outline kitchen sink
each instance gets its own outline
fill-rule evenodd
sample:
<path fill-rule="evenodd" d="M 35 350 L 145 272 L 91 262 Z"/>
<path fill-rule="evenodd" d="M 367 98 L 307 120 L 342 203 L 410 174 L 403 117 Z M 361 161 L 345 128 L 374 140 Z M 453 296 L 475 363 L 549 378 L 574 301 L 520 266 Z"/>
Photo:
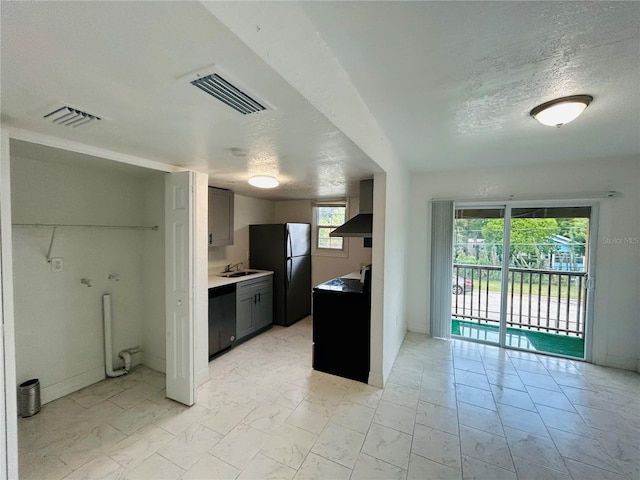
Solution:
<path fill-rule="evenodd" d="M 249 275 L 255 274 L 260 272 L 256 270 L 242 270 L 244 271 L 229 272 L 225 273 L 221 273 L 220 276 L 228 278 L 232 278 L 243 277 Z"/>

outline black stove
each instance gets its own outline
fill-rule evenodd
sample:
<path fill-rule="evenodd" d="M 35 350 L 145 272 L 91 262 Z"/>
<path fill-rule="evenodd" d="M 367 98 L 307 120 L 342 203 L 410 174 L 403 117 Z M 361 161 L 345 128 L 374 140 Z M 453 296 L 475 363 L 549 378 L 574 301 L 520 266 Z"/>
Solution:
<path fill-rule="evenodd" d="M 367 383 L 369 374 L 370 338 L 370 270 L 366 274 L 364 285 L 357 279 L 338 277 L 318 285 L 313 290 L 313 369 Z"/>
<path fill-rule="evenodd" d="M 358 279 L 337 277 L 314 287 L 314 291 L 326 291 L 342 293 L 351 293 L 362 294 L 364 290 L 364 284 Z"/>

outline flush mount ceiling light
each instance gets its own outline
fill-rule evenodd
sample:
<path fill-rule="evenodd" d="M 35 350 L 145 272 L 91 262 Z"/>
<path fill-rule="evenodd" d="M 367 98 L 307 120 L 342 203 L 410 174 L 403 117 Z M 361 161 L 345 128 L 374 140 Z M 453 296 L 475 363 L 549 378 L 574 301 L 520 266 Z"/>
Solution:
<path fill-rule="evenodd" d="M 588 95 L 576 95 L 555 99 L 540 105 L 531 110 L 530 115 L 544 125 L 559 127 L 574 120 L 583 112 L 593 99 L 593 97 Z"/>
<path fill-rule="evenodd" d="M 271 176 L 252 176 L 248 181 L 250 185 L 260 188 L 273 188 L 278 187 L 279 183 L 277 179 Z"/>

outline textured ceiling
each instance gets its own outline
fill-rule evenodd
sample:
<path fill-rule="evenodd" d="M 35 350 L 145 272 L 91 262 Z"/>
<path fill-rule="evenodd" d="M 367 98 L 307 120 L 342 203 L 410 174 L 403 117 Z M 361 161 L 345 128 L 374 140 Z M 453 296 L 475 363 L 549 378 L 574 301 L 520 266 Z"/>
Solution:
<path fill-rule="evenodd" d="M 197 2 L 2 2 L 2 122 L 6 125 L 209 173 L 211 184 L 256 197 L 285 198 L 333 197 L 357 193 L 358 181 L 381 170 L 364 153 Z M 269 111 L 243 116 L 189 84 L 191 73 L 208 69 L 212 64 L 250 93 L 271 106 Z M 74 129 L 56 126 L 44 121 L 41 116 L 60 101 L 104 118 L 97 124 Z M 245 181 L 253 174 L 269 174 L 279 177 L 283 188 L 265 191 L 249 186 Z M 246 157 L 233 156 L 231 148 L 242 148 Z"/>
<path fill-rule="evenodd" d="M 640 158 L 640 2 L 210 2 L 184 2 L 1 2 L 2 24 L 2 125 L 207 172 L 213 184 L 252 196 L 271 198 L 305 198 L 338 196 L 357 192 L 357 181 L 380 171 L 380 161 L 353 132 L 363 117 L 335 119 L 334 114 L 340 106 L 347 110 L 352 98 L 338 96 L 340 92 L 356 92 L 370 118 L 401 161 L 414 171 L 448 170 L 468 167 L 551 163 L 633 156 Z M 205 69 L 214 64 L 249 92 L 272 106 L 267 112 L 242 117 L 187 83 L 191 73 Z M 542 126 L 529 117 L 530 108 L 555 97 L 583 93 L 594 95 L 594 102 L 578 120 L 559 129 Z M 42 112 L 61 101 L 106 118 L 85 129 L 64 129 L 42 122 Z M 259 173 L 276 174 L 283 182 L 282 188 L 264 192 L 246 185 L 247 177 Z M 320 45 L 332 61 L 313 56 L 308 45 Z M 246 150 L 246 158 L 231 155 L 234 146 Z M 316 75 L 316 81 L 304 83 L 303 72 Z M 264 48 L 268 39 L 280 52 Z M 303 18 L 305 29 L 295 22 Z"/>
<path fill-rule="evenodd" d="M 616 156 L 640 156 L 640 4 L 636 2 L 561 2 L 335 2 L 329 7 L 323 2 L 305 2 L 303 8 L 344 69 L 401 158 L 411 169 L 424 171 L 479 166 L 542 163 L 583 160 Z M 578 120 L 559 129 L 541 126 L 528 115 L 532 108 L 553 98 L 582 93 L 594 95 L 595 101 Z"/>

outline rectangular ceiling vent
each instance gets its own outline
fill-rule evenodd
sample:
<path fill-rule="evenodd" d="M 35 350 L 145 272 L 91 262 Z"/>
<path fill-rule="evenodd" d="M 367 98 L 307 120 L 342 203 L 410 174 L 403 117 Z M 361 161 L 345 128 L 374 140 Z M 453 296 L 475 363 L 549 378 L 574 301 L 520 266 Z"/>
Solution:
<path fill-rule="evenodd" d="M 194 80 L 190 83 L 219 100 L 244 115 L 258 112 L 266 110 L 266 107 L 226 80 L 217 73 L 214 73 Z"/>
<path fill-rule="evenodd" d="M 88 113 L 68 106 L 63 106 L 43 116 L 43 118 L 48 119 L 55 124 L 67 127 L 76 127 L 94 122 L 101 121 L 100 117 Z"/>

